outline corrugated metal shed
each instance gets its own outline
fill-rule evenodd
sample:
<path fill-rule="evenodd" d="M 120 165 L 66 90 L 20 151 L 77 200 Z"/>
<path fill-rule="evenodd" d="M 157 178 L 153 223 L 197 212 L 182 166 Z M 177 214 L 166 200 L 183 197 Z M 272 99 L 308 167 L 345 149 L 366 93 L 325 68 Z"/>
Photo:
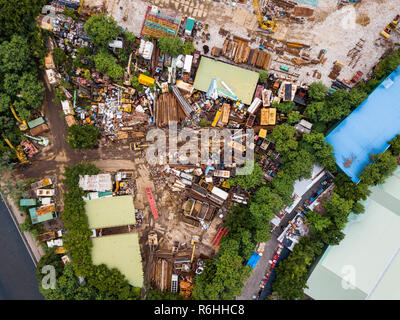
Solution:
<path fill-rule="evenodd" d="M 109 174 L 97 174 L 99 175 L 95 175 L 89 176 L 90 175 L 80 176 L 79 183 L 79 185 L 83 190 L 88 191 L 100 191 L 98 192 L 111 191 L 112 189 L 112 182 L 111 175 Z"/>

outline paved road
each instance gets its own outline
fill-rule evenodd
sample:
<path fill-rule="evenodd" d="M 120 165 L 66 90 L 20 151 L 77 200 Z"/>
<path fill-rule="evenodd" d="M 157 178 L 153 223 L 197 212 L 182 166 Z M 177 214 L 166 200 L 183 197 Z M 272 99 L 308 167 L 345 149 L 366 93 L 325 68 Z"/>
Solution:
<path fill-rule="evenodd" d="M 251 276 L 247 280 L 245 284 L 240 297 L 237 297 L 237 300 L 253 300 L 253 296 L 258 294 L 260 289 L 259 285 L 263 278 L 265 274 L 268 267 L 268 262 L 273 256 L 273 254 L 278 245 L 278 241 L 277 241 L 275 236 L 272 236 L 272 239 L 265 244 L 263 255 L 260 259 L 255 268 Z"/>
<path fill-rule="evenodd" d="M 0 269 L 0 300 L 42 300 L 43 298 L 38 289 L 38 283 L 35 275 L 36 269 L 31 257 L 28 252 L 26 247 L 3 201 L 0 196 L 0 260 L 1 264 Z"/>

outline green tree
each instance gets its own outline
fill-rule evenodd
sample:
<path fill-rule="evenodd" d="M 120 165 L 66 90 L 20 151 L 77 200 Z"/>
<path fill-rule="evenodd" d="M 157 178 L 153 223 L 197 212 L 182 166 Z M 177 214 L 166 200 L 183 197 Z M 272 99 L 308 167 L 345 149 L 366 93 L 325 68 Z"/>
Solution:
<path fill-rule="evenodd" d="M 131 45 L 135 42 L 136 38 L 133 33 L 132 33 L 129 31 L 125 31 L 124 33 L 124 37 L 127 48 L 128 47 L 129 49 Z"/>
<path fill-rule="evenodd" d="M 89 18 L 86 22 L 84 26 L 84 30 L 88 35 L 92 43 L 96 46 L 106 48 L 110 42 L 114 40 L 121 32 L 121 28 L 117 24 L 112 16 L 108 16 L 104 14 L 100 14 L 98 15 L 94 15 Z"/>
<path fill-rule="evenodd" d="M 355 202 L 353 206 L 352 211 L 354 214 L 359 214 L 365 212 L 365 208 L 363 204 L 359 202 Z"/>
<path fill-rule="evenodd" d="M 326 86 L 321 82 L 313 82 L 310 86 L 309 88 L 308 95 L 311 99 L 313 101 L 322 101 L 325 99 L 327 90 L 328 90 Z"/>
<path fill-rule="evenodd" d="M 270 136 L 270 138 L 276 145 L 276 151 L 282 154 L 286 154 L 297 149 L 298 143 L 295 137 L 296 132 L 295 128 L 286 124 L 282 124 L 275 127 L 272 132 Z"/>
<path fill-rule="evenodd" d="M 268 72 L 264 70 L 260 70 L 262 71 L 259 71 L 259 82 L 263 84 L 267 82 L 268 76 Z"/>
<path fill-rule="evenodd" d="M 60 256 L 55 253 L 55 249 L 53 248 L 46 252 L 44 256 L 42 257 L 37 265 L 36 272 L 36 276 L 40 285 L 42 279 L 45 274 L 42 273 L 42 268 L 47 265 L 52 265 L 55 269 L 55 275 L 57 279 L 62 273 L 63 271 L 63 266 L 61 261 Z"/>
<path fill-rule="evenodd" d="M 333 154 L 333 148 L 330 144 L 325 141 L 325 136 L 321 133 L 312 133 L 310 134 L 304 134 L 301 141 L 300 146 L 301 148 L 306 150 L 310 153 L 314 155 L 316 160 L 318 164 L 332 172 L 336 172 L 336 161 Z"/>
<path fill-rule="evenodd" d="M 97 145 L 98 141 L 97 142 L 100 132 L 98 128 L 94 126 L 87 124 L 81 125 L 75 124 L 68 128 L 69 135 L 67 136 L 66 140 L 70 146 L 74 149 L 89 149 L 93 148 Z"/>
<path fill-rule="evenodd" d="M 218 255 L 213 261 L 208 260 L 202 274 L 195 277 L 195 286 L 193 290 L 193 297 L 197 300 L 203 300 L 207 299 L 216 300 L 231 300 L 240 294 L 245 280 L 251 273 L 251 267 L 247 266 L 243 266 L 243 258 L 238 255 L 240 248 L 239 242 L 232 239 L 223 240 Z"/>
<path fill-rule="evenodd" d="M 0 17 L 0 40 L 6 39 L 16 34 L 24 34 L 33 30 L 35 26 L 35 18 L 39 13 L 41 8 L 46 4 L 46 0 L 1 0 L 0 3 L 1 12 Z"/>
<path fill-rule="evenodd" d="M 288 123 L 293 125 L 293 124 L 297 123 L 301 120 L 301 116 L 299 112 L 297 111 L 293 111 L 288 114 Z"/>
<path fill-rule="evenodd" d="M 136 76 L 132 76 L 131 79 L 131 84 L 133 88 L 135 88 L 136 91 L 141 92 L 143 90 L 143 86 L 138 82 L 138 77 Z"/>
<path fill-rule="evenodd" d="M 227 183 L 231 186 L 239 185 L 241 188 L 245 190 L 249 190 L 255 187 L 259 186 L 264 183 L 263 172 L 260 166 L 255 161 L 253 170 L 251 174 L 245 175 L 239 175 L 235 177 L 227 179 Z"/>
<path fill-rule="evenodd" d="M 97 71 L 101 72 L 101 73 L 109 75 L 111 78 L 116 79 L 122 78 L 124 74 L 124 70 L 120 65 L 116 64 L 115 58 L 110 54 L 107 52 L 102 52 L 104 51 L 100 52 L 96 55 L 94 57 L 95 66 Z"/>
<path fill-rule="evenodd" d="M 373 185 L 382 184 L 388 176 L 390 176 L 397 167 L 397 160 L 395 156 L 394 157 L 388 149 L 386 151 L 376 155 L 370 155 L 371 163 L 366 166 L 363 171 L 359 176 L 363 183 L 365 183 L 369 185 Z"/>
<path fill-rule="evenodd" d="M 66 60 L 66 55 L 65 51 L 57 47 L 53 49 L 53 58 L 54 64 L 58 67 L 64 64 Z"/>
<path fill-rule="evenodd" d="M 30 108 L 34 109 L 38 109 L 41 107 L 43 99 L 44 89 L 43 83 L 38 81 L 38 74 L 30 72 L 32 73 L 23 73 L 18 82 L 18 86 L 20 89 L 20 102 L 22 101 L 25 103 L 26 109 Z M 27 118 L 24 119 L 28 120 Z M 17 104 L 16 107 L 17 109 Z"/>
<path fill-rule="evenodd" d="M 312 233 L 314 233 L 313 230 L 320 231 L 322 231 L 331 225 L 331 222 L 329 218 L 321 216 L 321 215 L 317 213 L 312 211 L 308 211 L 306 217 L 307 221 L 310 223 L 312 231 Z"/>
<path fill-rule="evenodd" d="M 250 211 L 255 218 L 264 218 L 267 220 L 272 220 L 274 213 L 278 212 L 282 208 L 283 204 L 282 198 L 277 194 L 273 192 L 270 188 L 266 186 L 261 186 L 256 192 L 250 204 Z"/>
<path fill-rule="evenodd" d="M 325 216 L 330 218 L 332 222 L 334 222 L 337 227 L 337 229 L 342 230 L 347 222 L 348 216 L 352 210 L 354 204 L 353 200 L 349 200 L 342 198 L 336 193 L 334 193 L 329 200 L 324 202 L 323 206 L 326 208 L 326 212 Z"/>
<path fill-rule="evenodd" d="M 322 124 L 321 115 L 326 106 L 325 102 L 323 101 L 317 101 L 310 103 L 306 108 L 306 115 L 312 119 L 314 121 L 320 121 Z"/>
<path fill-rule="evenodd" d="M 158 44 L 162 53 L 168 55 L 172 57 L 175 57 L 183 53 L 184 48 L 184 44 L 181 38 L 179 37 L 163 37 L 158 40 Z"/>
<path fill-rule="evenodd" d="M 294 181 L 291 177 L 291 176 L 287 174 L 282 170 L 280 170 L 274 178 L 272 182 L 272 187 L 274 191 L 275 192 L 281 197 L 285 204 L 289 204 L 291 200 L 294 188 Z"/>
<path fill-rule="evenodd" d="M 394 155 L 396 155 L 400 154 L 400 134 L 398 135 L 396 135 L 396 137 L 390 141 L 388 142 L 391 146 L 391 149 Z"/>
<path fill-rule="evenodd" d="M 284 164 L 281 169 L 288 174 L 294 181 L 301 178 L 310 178 L 315 159 L 313 155 L 308 152 L 304 150 L 300 150 L 298 151 L 294 151 L 284 156 L 283 160 Z"/>
<path fill-rule="evenodd" d="M 1 43 L 0 48 L 0 72 L 7 73 L 18 73 L 24 70 L 31 69 L 33 68 L 33 62 L 31 58 L 30 51 L 26 38 L 18 35 L 13 35 L 10 41 L 5 41 Z"/>
<path fill-rule="evenodd" d="M 286 114 L 290 113 L 295 105 L 295 103 L 291 101 L 287 102 L 280 102 L 282 103 L 274 102 L 272 103 L 272 107 L 276 108 L 281 112 Z"/>
<path fill-rule="evenodd" d="M 194 46 L 193 42 L 189 41 L 185 41 L 183 45 L 182 54 L 189 55 L 193 53 L 195 49 Z"/>
<path fill-rule="evenodd" d="M 362 181 L 357 184 L 353 183 L 349 177 L 343 173 L 338 173 L 335 177 L 334 183 L 335 185 L 335 192 L 340 196 L 348 200 L 353 200 L 353 202 L 357 202 L 361 200 L 366 200 L 369 195 L 371 191 L 368 189 L 368 185 L 362 182 Z"/>
<path fill-rule="evenodd" d="M 75 10 L 67 8 L 65 8 L 63 12 L 63 16 L 64 15 L 68 17 L 70 17 L 74 20 L 78 20 L 77 12 Z"/>

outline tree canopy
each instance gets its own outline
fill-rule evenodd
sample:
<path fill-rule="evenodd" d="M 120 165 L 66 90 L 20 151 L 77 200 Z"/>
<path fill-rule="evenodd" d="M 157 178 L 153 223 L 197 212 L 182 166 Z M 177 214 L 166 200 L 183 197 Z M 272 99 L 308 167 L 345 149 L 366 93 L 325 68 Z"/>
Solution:
<path fill-rule="evenodd" d="M 279 111 L 286 114 L 290 113 L 295 105 L 296 104 L 292 101 L 287 101 L 289 102 L 280 102 L 282 103 L 274 102 L 272 103 L 272 107 L 279 109 L 277 110 Z"/>
<path fill-rule="evenodd" d="M 262 83 L 266 83 L 266 82 L 268 78 L 268 72 L 264 70 L 260 70 L 262 71 L 259 71 L 259 82 Z"/>
<path fill-rule="evenodd" d="M 255 187 L 259 186 L 264 183 L 263 172 L 261 168 L 258 163 L 254 162 L 254 168 L 251 174 L 247 175 L 239 175 L 235 177 L 231 178 L 227 180 L 228 184 L 232 186 L 238 185 L 239 186 L 243 189 L 245 190 L 249 190 Z"/>
<path fill-rule="evenodd" d="M 184 48 L 185 48 L 184 44 L 181 38 L 179 37 L 163 37 L 158 40 L 158 44 L 162 53 L 168 55 L 172 57 L 176 57 L 184 52 Z"/>
<path fill-rule="evenodd" d="M 84 30 L 88 35 L 92 43 L 96 46 L 106 48 L 110 42 L 114 40 L 121 32 L 121 27 L 118 26 L 116 22 L 112 16 L 108 16 L 104 14 L 100 14 L 98 15 L 94 15 L 89 18 L 86 22 L 84 26 Z"/>
<path fill-rule="evenodd" d="M 0 41 L 7 39 L 13 35 L 18 34 L 24 34 L 31 31 L 35 28 L 35 18 L 40 11 L 41 8 L 46 4 L 47 0 L 0 0 L 0 6 L 1 10 L 0 19 Z"/>
<path fill-rule="evenodd" d="M 376 155 L 370 155 L 371 163 L 366 166 L 363 171 L 359 176 L 362 181 L 363 182 L 369 185 L 373 185 L 382 184 L 388 176 L 390 176 L 397 167 L 397 160 L 395 156 L 391 154 L 390 150 L 386 150 L 386 151 Z"/>
<path fill-rule="evenodd" d="M 100 132 L 98 128 L 92 125 L 86 124 L 83 125 L 75 124 L 68 128 L 69 135 L 67 136 L 66 140 L 70 146 L 74 149 L 89 149 L 94 147 L 97 145 L 98 141 L 97 142 Z"/>
<path fill-rule="evenodd" d="M 325 98 L 327 90 L 328 90 L 326 86 L 321 82 L 313 82 L 310 86 L 309 88 L 308 95 L 312 101 L 323 101 Z"/>
<path fill-rule="evenodd" d="M 297 130 L 293 127 L 286 124 L 283 124 L 276 126 L 269 137 L 275 144 L 276 151 L 282 154 L 286 154 L 297 149 L 298 143 L 295 137 L 296 131 Z"/>
<path fill-rule="evenodd" d="M 124 74 L 124 69 L 120 65 L 116 63 L 116 60 L 110 53 L 102 51 L 97 54 L 93 57 L 95 64 L 96 70 L 111 77 L 111 78 L 116 79 L 122 78 Z"/>

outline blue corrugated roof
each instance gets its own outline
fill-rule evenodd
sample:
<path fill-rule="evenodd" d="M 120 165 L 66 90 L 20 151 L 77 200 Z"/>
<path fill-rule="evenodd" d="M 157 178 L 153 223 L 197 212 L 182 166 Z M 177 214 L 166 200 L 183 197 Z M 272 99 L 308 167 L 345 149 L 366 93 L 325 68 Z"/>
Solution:
<path fill-rule="evenodd" d="M 369 155 L 381 153 L 389 147 L 388 141 L 394 138 L 400 131 L 400 109 L 399 105 L 400 97 L 400 67 L 395 71 L 373 91 L 365 101 L 358 107 L 329 134 L 326 139 L 333 147 L 337 165 L 350 177 L 353 182 L 358 183 L 360 180 L 358 176 L 362 173 L 364 167 L 370 163 Z M 344 167 L 345 159 L 353 159 L 350 167 Z"/>

